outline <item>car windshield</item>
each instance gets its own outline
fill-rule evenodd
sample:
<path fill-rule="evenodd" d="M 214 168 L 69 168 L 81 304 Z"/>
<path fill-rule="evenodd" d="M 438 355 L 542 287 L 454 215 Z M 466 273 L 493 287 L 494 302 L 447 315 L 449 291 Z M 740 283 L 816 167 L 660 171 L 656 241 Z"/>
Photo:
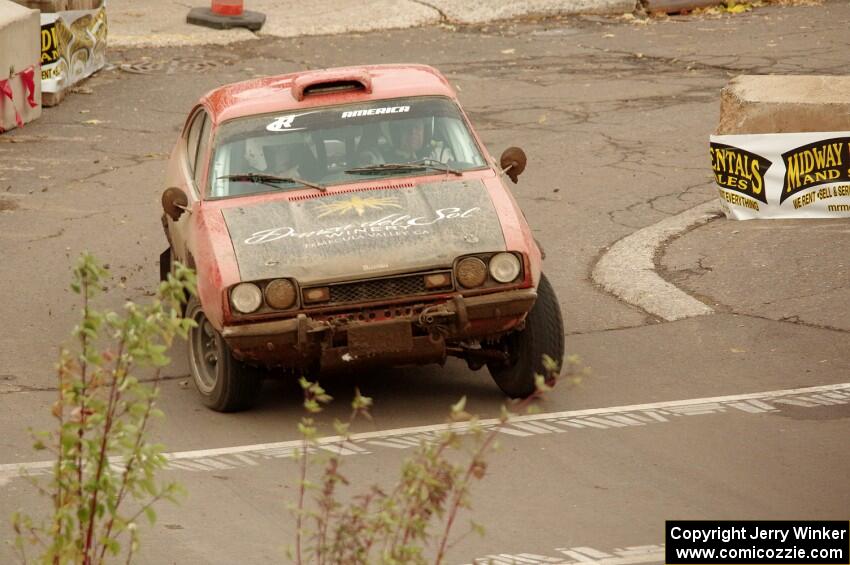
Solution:
<path fill-rule="evenodd" d="M 428 174 L 458 174 L 465 170 L 483 168 L 486 164 L 455 103 L 444 97 L 416 97 L 394 99 L 313 109 L 302 112 L 260 115 L 228 121 L 219 128 L 210 174 L 209 198 L 223 198 L 264 192 L 300 189 L 306 185 L 316 187 L 360 181 L 371 178 L 386 178 Z M 272 176 L 285 180 L 266 182 Z"/>

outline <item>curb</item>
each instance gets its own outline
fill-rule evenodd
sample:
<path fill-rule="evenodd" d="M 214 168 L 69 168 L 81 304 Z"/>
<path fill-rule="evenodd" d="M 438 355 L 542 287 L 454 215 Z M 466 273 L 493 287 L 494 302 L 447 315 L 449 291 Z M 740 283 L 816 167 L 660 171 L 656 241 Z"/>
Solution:
<path fill-rule="evenodd" d="M 637 0 L 502 0 L 498 3 L 479 0 L 367 0 L 358 4 L 350 0 L 338 3 L 338 7 L 331 9 L 332 3 L 327 1 L 305 7 L 290 0 L 251 0 L 245 4 L 267 15 L 265 25 L 255 33 L 242 29 L 223 30 L 197 27 L 186 23 L 186 8 L 183 4 L 159 0 L 149 0 L 145 8 L 139 8 L 140 18 L 134 10 L 111 8 L 109 27 L 109 46 L 115 48 L 164 47 L 207 45 L 223 45 L 249 40 L 367 33 L 441 25 L 474 25 L 532 17 L 592 14 L 597 15 L 616 15 L 635 12 Z M 364 13 L 380 13 L 380 17 L 363 17 Z M 155 18 L 151 11 L 157 7 L 162 8 Z"/>
<path fill-rule="evenodd" d="M 655 257 L 661 246 L 670 239 L 698 226 L 702 225 L 721 215 L 720 204 L 713 200 L 642 229 L 618 241 L 605 252 L 593 268 L 592 279 L 604 289 L 622 300 L 666 321 L 672 321 L 696 316 L 712 314 L 714 310 L 660 277 L 655 270 Z"/>

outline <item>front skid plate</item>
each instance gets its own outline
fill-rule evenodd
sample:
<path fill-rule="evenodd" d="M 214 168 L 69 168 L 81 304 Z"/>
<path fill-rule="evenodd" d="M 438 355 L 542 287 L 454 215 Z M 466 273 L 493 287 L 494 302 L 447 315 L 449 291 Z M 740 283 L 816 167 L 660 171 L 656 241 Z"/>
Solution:
<path fill-rule="evenodd" d="M 359 356 L 365 356 L 382 353 L 407 352 L 413 350 L 412 324 L 406 320 L 393 320 L 395 321 L 382 322 L 353 326 L 348 331 L 348 348 L 352 355 Z"/>

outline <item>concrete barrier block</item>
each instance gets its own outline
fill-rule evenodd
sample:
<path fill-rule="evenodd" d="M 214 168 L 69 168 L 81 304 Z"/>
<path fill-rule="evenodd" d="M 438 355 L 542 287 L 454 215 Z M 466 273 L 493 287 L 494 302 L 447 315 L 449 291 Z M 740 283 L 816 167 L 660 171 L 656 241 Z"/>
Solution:
<path fill-rule="evenodd" d="M 17 3 L 32 9 L 39 10 L 44 13 L 49 13 L 69 10 L 68 6 L 69 0 L 12 0 Z"/>
<path fill-rule="evenodd" d="M 720 119 L 716 135 L 836 131 L 850 131 L 850 76 L 810 76 L 742 75 L 733 79 L 721 92 Z"/>
<path fill-rule="evenodd" d="M 528 15 L 595 14 L 621 14 L 634 11 L 638 0 L 502 0 L 498 1 L 488 0 L 430 0 L 423 3 L 438 10 L 451 22 L 473 24 Z"/>
<path fill-rule="evenodd" d="M 12 129 L 17 126 L 18 116 L 24 124 L 41 116 L 41 91 L 40 58 L 41 54 L 40 31 L 40 16 L 38 11 L 29 9 L 9 0 L 0 0 L 0 81 L 4 81 L 3 89 L 12 95 L 0 93 L 0 131 Z M 28 102 L 31 93 L 36 106 L 32 107 Z M 30 76 L 34 93 L 29 90 Z"/>

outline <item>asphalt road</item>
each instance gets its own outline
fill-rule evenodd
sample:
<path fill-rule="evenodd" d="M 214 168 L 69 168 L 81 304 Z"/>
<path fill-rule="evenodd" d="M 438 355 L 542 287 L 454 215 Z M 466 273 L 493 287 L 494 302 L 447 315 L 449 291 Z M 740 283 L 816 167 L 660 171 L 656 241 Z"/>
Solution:
<path fill-rule="evenodd" d="M 526 563 L 618 559 L 617 564 L 661 562 L 664 519 L 846 519 L 850 501 L 848 335 L 840 308 L 848 303 L 844 283 L 821 286 L 810 281 L 847 279 L 837 260 L 847 241 L 847 227 L 823 227 L 833 245 L 805 245 L 806 226 L 740 224 L 718 220 L 681 237 L 659 261 L 662 274 L 715 307 L 715 314 L 666 324 L 594 287 L 589 271 L 607 246 L 636 230 L 714 198 L 706 140 L 717 121 L 718 91 L 732 75 L 747 73 L 846 73 L 850 4 L 833 1 L 821 7 L 766 8 L 735 17 L 674 19 L 642 25 L 622 19 L 578 18 L 455 29 L 440 27 L 347 36 L 257 41 L 229 46 L 112 51 L 113 68 L 102 72 L 39 121 L 0 138 L 0 245 L 3 251 L 0 350 L 0 464 L 37 461 L 26 430 L 49 427 L 55 353 L 75 322 L 75 305 L 67 284 L 71 262 L 85 248 L 110 264 L 116 289 L 100 302 L 115 309 L 127 299 L 144 300 L 157 281 L 157 257 L 165 244 L 158 217 L 166 157 L 194 100 L 215 85 L 258 75 L 365 62 L 425 62 L 446 73 L 491 153 L 519 144 L 529 154 L 529 166 L 514 191 L 548 256 L 545 268 L 561 299 L 569 351 L 580 355 L 593 374 L 577 387 L 559 387 L 545 400 L 539 422 L 520 422 L 505 433 L 485 480 L 474 487 L 473 516 L 488 528 L 485 538 L 468 537 L 452 549 L 451 563 L 504 553 Z M 161 403 L 169 419 L 156 431 L 171 452 L 188 452 L 169 474 L 186 484 L 190 494 L 179 507 L 161 506 L 159 523 L 143 533 L 142 563 L 263 563 L 283 559 L 282 547 L 291 542 L 293 522 L 286 509 L 297 484 L 287 442 L 296 439 L 299 402 L 294 387 L 271 382 L 257 410 L 227 416 L 202 409 L 191 386 L 181 386 L 187 372 L 183 349 L 176 349 Z M 418 437 L 405 428 L 442 423 L 450 404 L 466 394 L 470 411 L 494 417 L 503 399 L 485 372 L 471 372 L 460 362 L 445 366 L 375 372 L 327 383 L 338 402 L 321 420 L 342 414 L 355 384 L 376 400 L 375 423 L 358 425 L 357 432 L 381 431 L 344 459 L 349 478 L 358 484 L 391 483 L 394 469 Z M 0 480 L 0 514 L 48 507 L 22 479 Z M 777 243 L 761 262 L 745 260 L 752 252 L 735 236 L 741 232 Z M 796 295 L 796 264 L 805 266 L 807 295 Z M 11 561 L 10 548 L 0 545 L 0 562 Z M 831 310 L 817 298 L 829 291 Z"/>

